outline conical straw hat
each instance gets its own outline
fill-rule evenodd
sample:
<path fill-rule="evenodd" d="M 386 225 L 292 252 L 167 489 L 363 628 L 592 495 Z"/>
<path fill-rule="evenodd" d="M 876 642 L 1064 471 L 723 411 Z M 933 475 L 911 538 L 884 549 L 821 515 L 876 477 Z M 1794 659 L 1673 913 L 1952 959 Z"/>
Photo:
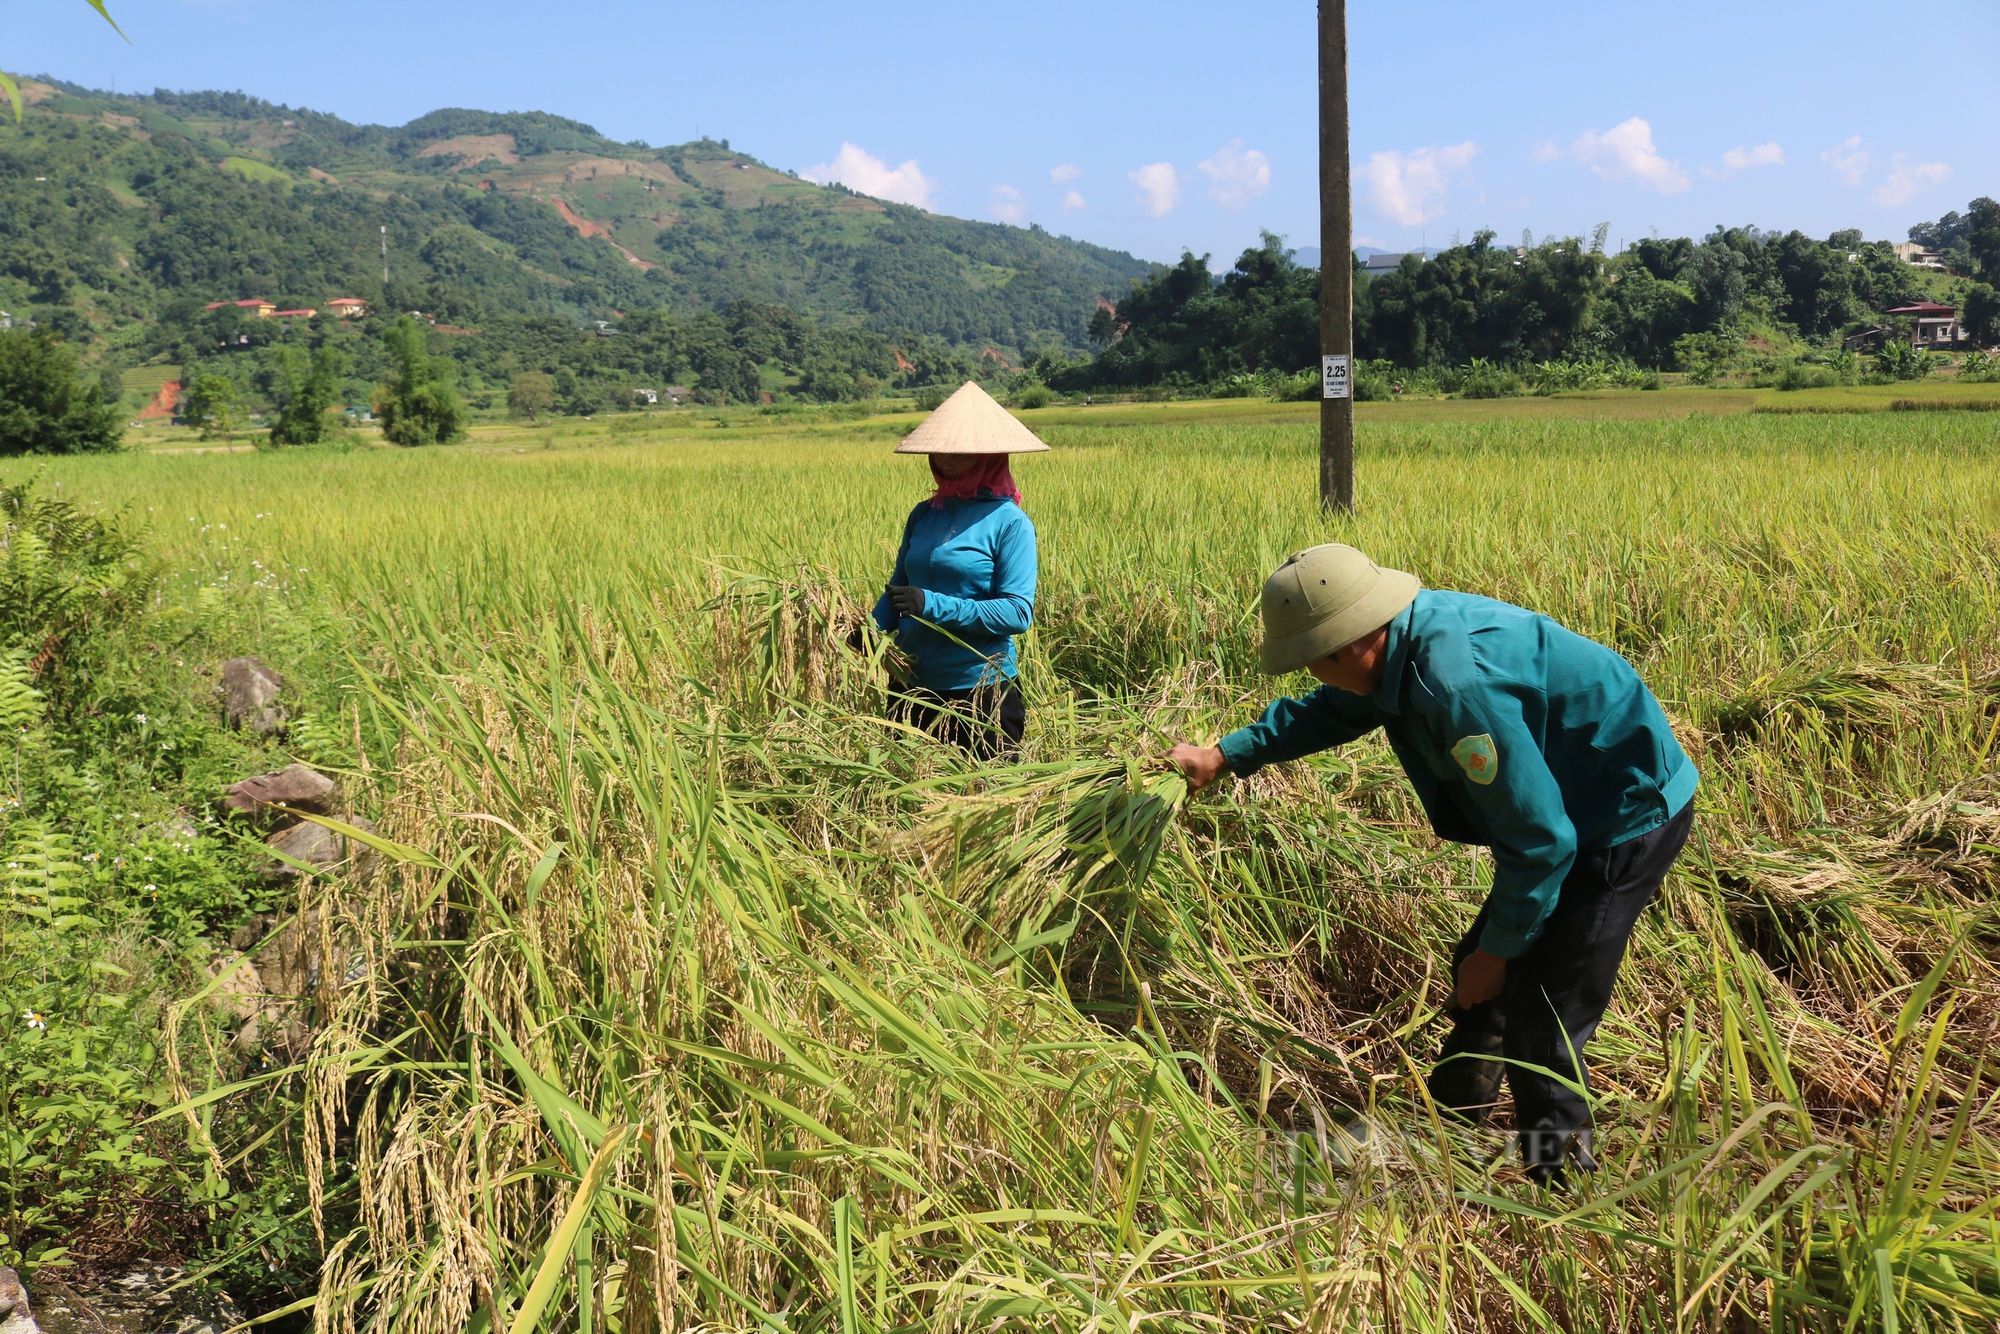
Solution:
<path fill-rule="evenodd" d="M 1047 451 L 1050 447 L 973 382 L 967 381 L 904 439 L 894 452 L 910 454 L 1005 454 Z"/>

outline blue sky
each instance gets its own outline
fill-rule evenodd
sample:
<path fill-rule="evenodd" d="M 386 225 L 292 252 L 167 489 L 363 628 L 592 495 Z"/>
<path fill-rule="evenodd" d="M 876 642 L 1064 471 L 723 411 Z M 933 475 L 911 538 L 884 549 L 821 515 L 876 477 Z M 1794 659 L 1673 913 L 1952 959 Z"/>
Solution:
<path fill-rule="evenodd" d="M 78 0 L 0 0 L 0 67 L 126 90 L 219 88 L 391 125 L 443 106 L 545 110 L 589 122 L 612 137 L 668 144 L 707 133 L 771 163 L 960 216 L 1027 223 L 1163 260 L 1188 247 L 1225 264 L 1265 226 L 1301 245 L 1317 244 L 1315 10 L 1307 3 L 1067 3 L 669 4 L 342 0 L 108 0 L 132 42 L 121 41 Z M 1613 246 L 1649 234 L 1701 234 L 1719 222 L 1902 239 L 1909 225 L 2000 191 L 2000 5 L 1991 0 L 1938 0 L 1915 10 L 1836 0 L 1805 6 L 1689 1 L 1670 7 L 1547 0 L 1532 7 L 1353 0 L 1350 9 L 1357 242 L 1391 249 L 1446 244 L 1489 226 L 1506 238 L 1582 233 L 1606 220 Z"/>

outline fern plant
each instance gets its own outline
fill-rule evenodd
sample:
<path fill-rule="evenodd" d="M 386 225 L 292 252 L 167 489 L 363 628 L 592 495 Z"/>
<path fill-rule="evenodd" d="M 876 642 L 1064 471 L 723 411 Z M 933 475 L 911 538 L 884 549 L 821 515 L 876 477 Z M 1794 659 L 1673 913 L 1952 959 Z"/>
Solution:
<path fill-rule="evenodd" d="M 15 652 L 0 655 L 0 735 L 17 736 L 34 730 L 44 718 L 45 696 L 32 685 L 33 672 L 25 655 Z"/>
<path fill-rule="evenodd" d="M 23 658 L 30 675 L 59 697 L 65 681 L 87 657 L 89 643 L 138 615 L 157 574 L 124 514 L 89 514 L 62 498 L 43 492 L 33 480 L 18 486 L 0 487 L 0 649 Z"/>
<path fill-rule="evenodd" d="M 10 909 L 39 920 L 60 931 L 96 925 L 98 920 L 85 911 L 92 900 L 84 893 L 86 872 L 76 855 L 69 835 L 53 831 L 36 820 L 17 823 L 8 841 L 5 867 L 0 869 L 0 882 L 7 887 Z"/>

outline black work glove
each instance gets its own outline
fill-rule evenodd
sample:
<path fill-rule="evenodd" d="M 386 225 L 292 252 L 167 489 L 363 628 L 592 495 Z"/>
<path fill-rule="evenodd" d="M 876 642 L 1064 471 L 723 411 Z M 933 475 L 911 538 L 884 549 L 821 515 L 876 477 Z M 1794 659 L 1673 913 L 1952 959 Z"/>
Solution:
<path fill-rule="evenodd" d="M 919 587 L 888 585 L 887 594 L 892 608 L 899 617 L 920 617 L 925 609 L 925 591 Z"/>

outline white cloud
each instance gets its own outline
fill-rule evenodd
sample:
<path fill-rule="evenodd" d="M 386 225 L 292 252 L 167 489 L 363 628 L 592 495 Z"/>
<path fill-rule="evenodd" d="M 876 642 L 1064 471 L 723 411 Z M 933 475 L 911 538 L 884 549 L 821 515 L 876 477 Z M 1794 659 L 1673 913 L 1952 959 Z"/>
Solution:
<path fill-rule="evenodd" d="M 1563 150 L 1552 141 L 1544 140 L 1535 144 L 1530 151 L 1530 160 L 1539 163 L 1544 163 L 1557 160 L 1564 156 Z"/>
<path fill-rule="evenodd" d="M 1445 191 L 1452 177 L 1466 168 L 1479 150 L 1477 143 L 1467 141 L 1453 146 L 1417 148 L 1406 155 L 1399 151 L 1374 152 L 1359 173 L 1371 185 L 1375 203 L 1382 213 L 1402 225 L 1413 226 L 1442 215 Z"/>
<path fill-rule="evenodd" d="M 1603 133 L 1587 132 L 1577 139 L 1571 149 L 1573 156 L 1603 179 L 1610 181 L 1635 180 L 1664 194 L 1685 192 L 1690 186 L 1690 179 L 1678 164 L 1662 157 L 1654 146 L 1651 127 L 1645 119 L 1635 116 Z"/>
<path fill-rule="evenodd" d="M 1128 178 L 1140 191 L 1136 201 L 1154 218 L 1163 217 L 1181 203 L 1181 189 L 1177 171 L 1170 162 L 1159 162 L 1141 167 L 1129 173 Z"/>
<path fill-rule="evenodd" d="M 1211 198 L 1228 211 L 1239 212 L 1269 187 L 1271 176 L 1268 158 L 1263 152 L 1253 149 L 1244 150 L 1242 139 L 1234 139 L 1211 157 L 1200 162 L 1198 168 L 1214 182 L 1208 192 Z"/>
<path fill-rule="evenodd" d="M 860 193 L 881 199 L 926 208 L 938 187 L 937 179 L 926 177 L 920 170 L 917 160 L 911 159 L 894 168 L 851 142 L 844 142 L 832 163 L 813 166 L 800 173 L 804 178 L 822 184 L 837 182 Z"/>
<path fill-rule="evenodd" d="M 1737 147 L 1723 154 L 1723 168 L 1719 172 L 1703 166 L 1703 174 L 1713 179 L 1725 179 L 1742 171 L 1768 166 L 1782 166 L 1786 164 L 1786 158 L 1780 145 L 1774 141 L 1753 148 Z"/>
<path fill-rule="evenodd" d="M 1050 181 L 1055 184 L 1064 184 L 1078 178 L 1082 173 L 1081 168 L 1073 163 L 1063 163 L 1052 169 L 1049 175 Z"/>
<path fill-rule="evenodd" d="M 1945 163 L 1925 163 L 1911 161 L 1906 153 L 1898 152 L 1893 157 L 1889 177 L 1870 195 L 1874 202 L 1888 206 L 1902 205 L 1923 191 L 1948 179 L 1953 170 Z"/>
<path fill-rule="evenodd" d="M 1830 164 L 1838 177 L 1849 187 L 1860 187 L 1871 160 L 1870 155 L 1860 147 L 1862 142 L 1860 135 L 1854 135 L 1821 154 L 1822 160 Z"/>
<path fill-rule="evenodd" d="M 1008 184 L 994 187 L 992 200 L 989 206 L 990 212 L 1002 221 L 1018 226 L 1026 222 L 1028 214 L 1026 199 L 1022 192 Z"/>
<path fill-rule="evenodd" d="M 1072 189 L 1066 193 L 1060 205 L 1061 209 L 1066 212 L 1076 211 L 1085 209 L 1087 205 L 1085 198 L 1077 191 Z"/>

